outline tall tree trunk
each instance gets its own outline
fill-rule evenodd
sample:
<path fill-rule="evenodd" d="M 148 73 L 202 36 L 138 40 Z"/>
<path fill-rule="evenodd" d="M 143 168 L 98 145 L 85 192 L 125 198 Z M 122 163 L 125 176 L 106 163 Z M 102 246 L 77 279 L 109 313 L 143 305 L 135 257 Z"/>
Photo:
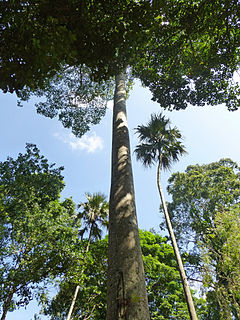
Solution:
<path fill-rule="evenodd" d="M 161 174 L 161 158 L 160 156 L 159 160 L 157 176 L 157 183 L 160 196 L 162 203 L 167 226 L 170 236 L 172 244 L 175 254 L 179 270 L 180 275 L 182 282 L 186 300 L 189 312 L 190 318 L 192 320 L 197 320 L 197 316 L 194 305 L 190 289 L 186 275 L 184 269 L 181 257 L 179 250 L 174 233 L 171 222 L 168 212 L 163 193 L 160 180 Z"/>
<path fill-rule="evenodd" d="M 136 213 L 133 181 L 128 130 L 126 112 L 126 88 L 125 90 L 126 75 L 122 73 L 116 77 L 116 84 L 114 100 L 113 117 L 112 159 L 112 170 L 110 199 L 109 222 L 108 279 L 107 304 L 107 320 L 121 320 L 125 319 L 130 320 L 146 320 L 150 319 L 149 314 L 147 296 L 145 282 L 145 277 L 140 244 Z"/>
<path fill-rule="evenodd" d="M 73 309 L 75 305 L 78 293 L 80 289 L 80 287 L 81 286 L 77 285 L 75 290 L 73 298 L 71 304 L 67 317 L 67 319 L 65 320 L 70 320 L 72 315 Z M 93 224 L 91 224 L 91 226 L 89 234 L 87 246 L 85 252 L 85 254 L 89 251 L 90 243 L 93 231 Z M 83 271 L 82 269 L 81 276 L 83 272 Z"/>

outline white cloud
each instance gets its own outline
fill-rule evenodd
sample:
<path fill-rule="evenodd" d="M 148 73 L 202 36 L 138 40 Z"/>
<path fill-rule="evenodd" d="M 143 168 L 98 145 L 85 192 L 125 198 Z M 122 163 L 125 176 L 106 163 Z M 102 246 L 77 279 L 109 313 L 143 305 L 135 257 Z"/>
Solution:
<path fill-rule="evenodd" d="M 73 150 L 79 150 L 86 151 L 89 153 L 93 153 L 97 151 L 98 150 L 102 150 L 103 148 L 103 141 L 101 137 L 97 136 L 95 132 L 94 131 L 91 135 L 86 134 L 81 138 L 76 138 L 72 133 L 66 134 L 55 133 L 54 136 L 59 140 L 68 145 Z"/>
<path fill-rule="evenodd" d="M 107 105 L 106 105 L 108 109 L 113 110 L 113 100 L 109 100 L 108 102 L 107 100 Z"/>

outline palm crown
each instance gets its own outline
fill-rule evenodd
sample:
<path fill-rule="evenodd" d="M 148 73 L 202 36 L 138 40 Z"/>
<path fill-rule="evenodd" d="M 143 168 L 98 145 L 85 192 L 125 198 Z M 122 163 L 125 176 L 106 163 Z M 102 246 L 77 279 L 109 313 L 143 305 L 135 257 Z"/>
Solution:
<path fill-rule="evenodd" d="M 86 193 L 87 202 L 81 203 L 78 208 L 82 208 L 82 210 L 79 214 L 79 218 L 81 218 L 84 226 L 85 226 L 81 231 L 82 234 L 89 230 L 89 236 L 99 240 L 101 238 L 101 234 L 102 232 L 101 227 L 107 227 L 108 223 L 108 219 L 109 207 L 108 203 L 106 200 L 106 196 L 100 193 L 96 193 L 92 194 Z"/>
<path fill-rule="evenodd" d="M 185 147 L 182 143 L 182 136 L 179 130 L 175 127 L 171 128 L 170 124 L 170 120 L 160 113 L 151 115 L 151 118 L 147 125 L 140 125 L 136 128 L 136 132 L 138 135 L 141 143 L 137 145 L 135 151 L 137 159 L 138 160 L 142 161 L 143 165 L 150 166 L 159 161 L 160 165 L 162 169 L 170 169 L 172 163 L 178 161 L 180 156 L 186 153 Z"/>

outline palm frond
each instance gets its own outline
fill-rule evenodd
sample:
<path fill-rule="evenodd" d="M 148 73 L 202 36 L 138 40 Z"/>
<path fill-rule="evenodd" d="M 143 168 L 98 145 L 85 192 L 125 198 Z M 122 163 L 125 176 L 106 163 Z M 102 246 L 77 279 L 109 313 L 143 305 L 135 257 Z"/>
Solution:
<path fill-rule="evenodd" d="M 103 227 L 107 227 L 108 225 L 109 204 L 106 200 L 106 196 L 104 194 L 100 193 L 86 193 L 86 195 L 87 201 L 79 204 L 78 207 L 80 210 L 78 216 L 82 221 L 83 225 L 85 226 L 84 231 L 84 233 L 87 229 L 89 231 L 92 227 L 93 228 L 92 235 L 93 238 L 101 238 L 102 230 Z"/>
<path fill-rule="evenodd" d="M 161 158 L 161 165 L 162 169 L 169 170 L 171 166 L 174 162 L 178 161 L 180 156 L 187 153 L 183 144 L 182 143 L 182 136 L 179 130 L 175 127 L 171 128 L 170 124 L 170 120 L 161 113 L 157 114 L 152 114 L 149 122 L 145 125 L 139 125 L 135 130 L 138 135 L 140 142 L 140 144 L 136 146 L 135 151 L 137 160 L 140 160 L 144 166 L 151 166 Z"/>
<path fill-rule="evenodd" d="M 141 161 L 143 165 L 147 167 L 147 166 L 151 167 L 157 159 L 157 150 L 152 145 L 144 143 L 140 144 L 142 145 L 137 145 L 134 151 L 136 154 L 136 158 Z"/>

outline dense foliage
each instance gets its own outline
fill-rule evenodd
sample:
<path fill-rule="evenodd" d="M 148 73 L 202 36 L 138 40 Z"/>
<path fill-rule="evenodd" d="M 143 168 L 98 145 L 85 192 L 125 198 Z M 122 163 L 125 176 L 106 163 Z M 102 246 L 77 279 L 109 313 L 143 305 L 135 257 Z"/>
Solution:
<path fill-rule="evenodd" d="M 1 276 L 0 295 L 0 300 L 2 311 L 2 319 L 5 319 L 6 313 L 9 309 L 27 305 L 34 295 L 34 290 L 52 277 L 60 276 L 77 258 L 75 254 L 78 237 L 78 223 L 75 223 L 75 206 L 71 198 L 60 202 L 60 193 L 64 187 L 63 178 L 61 174 L 62 168 L 56 168 L 48 163 L 47 159 L 41 156 L 36 146 L 27 144 L 25 154 L 19 154 L 16 160 L 9 158 L 5 161 L 0 163 L 0 240 L 1 247 L 0 252 L 0 272 Z"/>
<path fill-rule="evenodd" d="M 91 212 L 92 207 L 103 208 L 95 203 L 91 203 L 92 196 L 88 195 L 88 201 L 80 206 L 80 214 L 76 213 L 74 204 L 70 198 L 62 202 L 58 199 L 64 186 L 61 169 L 49 164 L 39 152 L 36 146 L 27 144 L 25 154 L 19 154 L 16 160 L 9 158 L 0 164 L 0 213 L 1 217 L 0 240 L 1 244 L 0 257 L 0 268 L 2 280 L 0 290 L 1 304 L 4 320 L 7 311 L 27 304 L 37 293 L 43 306 L 44 313 L 48 315 L 54 320 L 64 319 L 69 309 L 76 285 L 80 285 L 80 289 L 74 310 L 75 319 L 103 319 L 106 315 L 106 295 L 107 239 L 91 241 L 90 252 L 85 251 L 89 239 L 79 241 L 79 237 L 86 228 L 82 229 L 81 219 Z M 183 249 L 188 251 L 187 265 L 190 269 L 189 276 L 202 281 L 206 292 L 206 301 L 194 298 L 199 319 L 240 319 L 240 267 L 239 258 L 240 238 L 239 229 L 240 223 L 239 208 L 240 186 L 240 168 L 231 159 L 223 159 L 217 162 L 206 165 L 194 165 L 187 168 L 185 173 L 174 173 L 170 179 L 168 190 L 173 200 L 168 205 L 178 238 Z M 140 231 L 140 237 L 145 269 L 151 319 L 189 319 L 188 313 L 172 247 L 158 234 Z M 53 277 L 59 282 L 58 293 L 52 300 L 48 300 L 44 286 Z M 90 222 L 93 214 L 88 217 Z"/>
<path fill-rule="evenodd" d="M 158 101 L 162 107 L 172 109 L 184 109 L 189 103 L 202 106 L 207 103 L 214 105 L 225 102 L 230 111 L 239 108 L 239 86 L 234 80 L 234 73 L 239 67 L 240 30 L 239 25 L 239 0 L 192 1 L 180 0 L 167 1 L 133 0 L 80 1 L 70 0 L 31 0 L 27 1 L 5 0 L 0 2 L 0 88 L 5 92 L 16 92 L 20 98 L 27 98 L 30 93 L 39 95 L 46 94 L 47 101 L 38 105 L 38 110 L 49 117 L 58 116 L 65 127 L 71 127 L 74 133 L 79 136 L 85 133 L 91 123 L 97 123 L 103 114 L 102 101 L 98 102 L 99 97 L 105 99 L 104 90 L 111 87 L 111 79 L 128 68 L 133 77 L 138 78 L 151 90 L 154 100 Z M 93 82 L 98 84 L 93 87 L 99 89 L 91 98 L 95 101 L 90 104 L 87 87 L 91 87 Z M 121 189 L 125 187 L 122 181 L 126 181 L 124 174 L 111 182 L 113 187 L 121 180 Z M 81 83 L 81 72 L 83 68 L 86 73 L 86 87 Z M 116 134 L 115 142 L 121 140 L 121 136 Z M 57 89 L 62 85 L 66 86 L 62 92 Z M 114 213 L 117 204 L 112 201 Z M 125 183 L 130 185 L 130 179 Z M 82 93 L 87 93 L 86 98 Z M 80 83 L 74 83 L 74 79 Z M 126 176 L 130 177 L 129 171 Z"/>
<path fill-rule="evenodd" d="M 53 1 L 21 1 L 2 1 L 0 5 L 0 88 L 5 92 L 15 92 L 23 98 L 28 90 L 37 94 L 45 92 L 48 101 L 44 110 L 38 107 L 39 111 L 51 116 L 59 114 L 64 126 L 72 126 L 75 133 L 79 135 L 88 127 L 88 123 L 95 123 L 104 114 L 96 109 L 71 108 L 67 106 L 73 106 L 72 97 L 77 97 L 78 101 L 86 102 L 91 94 L 86 93 L 86 83 L 90 89 L 97 86 L 96 92 L 91 98 L 106 97 L 106 88 L 111 86 L 111 78 L 128 67 L 134 77 L 138 78 L 152 91 L 153 99 L 157 101 L 165 108 L 184 109 L 189 104 L 197 105 L 225 103 L 230 110 L 236 110 L 239 105 L 239 88 L 234 79 L 234 73 L 239 67 L 239 57 L 240 35 L 239 20 L 240 12 L 238 0 L 190 1 L 177 0 L 169 1 L 130 0 L 126 1 Z M 64 82 L 66 94 L 60 94 L 55 85 Z M 79 121 L 87 127 L 77 132 L 80 128 Z M 91 79 L 85 83 L 81 80 L 83 73 L 85 78 Z M 59 107 L 55 102 L 58 96 Z M 90 82 L 99 84 L 93 86 Z"/>
<path fill-rule="evenodd" d="M 210 308 L 210 319 L 232 319 L 233 315 L 239 320 L 240 314 L 240 291 L 239 272 L 240 268 L 239 257 L 239 224 L 240 218 L 239 214 L 240 186 L 240 169 L 236 163 L 229 159 L 224 159 L 207 165 L 193 165 L 188 167 L 184 173 L 174 173 L 169 180 L 168 192 L 172 196 L 172 200 L 168 205 L 179 241 L 184 251 L 187 250 L 190 256 L 189 273 L 192 277 L 197 277 L 199 281 L 202 279 L 207 291 L 207 298 Z"/>
<path fill-rule="evenodd" d="M 68 274 L 68 279 L 60 283 L 58 294 L 51 300 L 42 302 L 45 303 L 44 313 L 50 316 L 51 320 L 60 320 L 65 319 L 72 297 L 76 284 L 79 280 L 79 274 L 81 274 L 81 287 L 75 307 L 73 315 L 75 319 L 91 319 L 98 320 L 106 318 L 106 293 L 107 251 L 107 238 L 91 243 L 90 251 L 82 263 L 78 265 L 77 270 L 75 264 Z M 144 231 L 140 231 L 140 237 L 146 275 L 146 279 L 151 319 L 155 320 L 172 319 L 189 319 L 187 306 L 184 300 L 184 296 L 180 278 L 178 272 L 172 247 L 167 243 L 166 239 L 155 233 Z M 196 299 L 196 303 L 198 307 L 199 316 L 203 316 L 205 312 L 205 308 L 201 299 Z M 84 273 L 80 272 L 84 266 Z"/>

